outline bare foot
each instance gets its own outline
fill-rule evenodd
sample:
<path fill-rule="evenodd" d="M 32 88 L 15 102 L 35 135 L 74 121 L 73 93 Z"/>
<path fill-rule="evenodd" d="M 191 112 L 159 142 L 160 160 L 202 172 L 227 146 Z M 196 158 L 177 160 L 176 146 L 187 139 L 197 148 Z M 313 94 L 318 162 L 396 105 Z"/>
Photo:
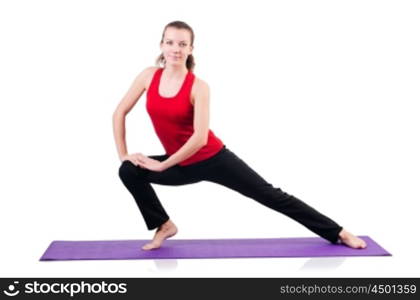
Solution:
<path fill-rule="evenodd" d="M 367 247 L 366 242 L 358 237 L 352 234 L 344 229 L 343 228 L 339 234 L 339 238 L 343 244 L 344 244 L 352 248 L 358 249 L 362 249 Z"/>
<path fill-rule="evenodd" d="M 141 248 L 144 250 L 150 250 L 159 248 L 163 242 L 165 240 L 173 236 L 177 233 L 177 228 L 174 223 L 170 220 L 167 221 L 167 222 L 160 226 L 156 232 L 152 242 L 146 244 Z"/>

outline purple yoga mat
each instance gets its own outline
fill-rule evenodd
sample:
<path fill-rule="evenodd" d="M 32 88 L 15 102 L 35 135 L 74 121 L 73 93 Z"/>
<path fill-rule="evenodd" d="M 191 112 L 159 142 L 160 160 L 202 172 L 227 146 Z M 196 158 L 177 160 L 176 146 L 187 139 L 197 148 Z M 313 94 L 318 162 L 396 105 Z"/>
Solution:
<path fill-rule="evenodd" d="M 270 238 L 248 239 L 204 239 L 198 240 L 170 239 L 165 241 L 161 248 L 147 251 L 140 248 L 151 240 L 120 240 L 98 241 L 53 241 L 42 256 L 40 261 L 53 260 L 106 260 L 129 259 L 166 259 L 189 258 L 232 258 L 255 257 L 326 257 L 349 256 L 388 256 L 392 255 L 367 236 L 358 236 L 366 241 L 368 247 L 364 249 L 353 249 L 341 244 L 332 244 L 319 237 L 295 238 Z"/>

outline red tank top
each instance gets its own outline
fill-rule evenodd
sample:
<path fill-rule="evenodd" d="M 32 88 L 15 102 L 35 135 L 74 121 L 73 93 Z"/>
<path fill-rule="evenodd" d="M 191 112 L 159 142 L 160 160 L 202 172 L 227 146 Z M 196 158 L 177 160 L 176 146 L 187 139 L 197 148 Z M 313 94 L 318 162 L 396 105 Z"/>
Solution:
<path fill-rule="evenodd" d="M 194 132 L 193 122 L 194 116 L 194 107 L 190 101 L 191 91 L 195 76 L 191 71 L 188 72 L 178 93 L 173 97 L 164 97 L 159 94 L 159 86 L 163 68 L 160 68 L 155 71 L 147 93 L 146 109 L 152 121 L 155 131 L 163 146 L 167 155 L 171 155 L 184 145 Z M 223 148 L 224 144 L 209 128 L 208 135 L 208 140 L 206 145 L 201 148 L 191 156 L 179 163 L 182 167 L 211 157 Z"/>

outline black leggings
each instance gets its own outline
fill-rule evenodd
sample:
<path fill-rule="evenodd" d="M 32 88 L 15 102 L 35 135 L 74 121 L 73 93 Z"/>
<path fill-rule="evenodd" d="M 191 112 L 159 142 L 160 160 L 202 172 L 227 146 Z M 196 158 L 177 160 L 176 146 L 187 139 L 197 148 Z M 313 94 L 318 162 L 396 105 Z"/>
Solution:
<path fill-rule="evenodd" d="M 166 222 L 169 218 L 150 183 L 175 186 L 196 183 L 202 181 L 209 181 L 219 184 L 236 191 L 272 209 L 282 213 L 293 219 L 320 236 L 333 243 L 338 243 L 338 235 L 343 227 L 292 195 L 286 193 L 270 184 L 225 146 L 217 154 L 207 159 L 185 166 L 175 165 L 161 172 L 157 172 L 137 166 L 127 160 L 123 161 L 119 169 L 119 176 L 125 186 L 133 196 L 149 230 L 156 228 Z M 169 155 L 154 155 L 148 157 L 161 161 L 167 159 Z"/>

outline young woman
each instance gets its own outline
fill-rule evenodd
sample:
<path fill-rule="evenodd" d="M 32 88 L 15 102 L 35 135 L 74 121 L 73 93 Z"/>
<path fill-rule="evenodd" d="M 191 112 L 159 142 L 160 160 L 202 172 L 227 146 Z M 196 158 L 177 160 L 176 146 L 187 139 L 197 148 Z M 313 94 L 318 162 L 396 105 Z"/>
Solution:
<path fill-rule="evenodd" d="M 286 215 L 332 243 L 342 243 L 353 248 L 366 248 L 366 242 L 344 229 L 335 222 L 295 197 L 270 184 L 230 150 L 224 144 L 209 128 L 209 85 L 193 73 L 195 63 L 192 53 L 195 34 L 189 25 L 179 20 L 165 25 L 160 44 L 161 53 L 156 62 L 157 67 L 148 67 L 139 74 L 113 114 L 113 130 L 119 156 L 122 163 L 119 169 L 119 177 L 134 198 L 149 230 L 157 228 L 153 240 L 142 247 L 143 251 L 159 248 L 165 239 L 174 236 L 178 229 L 168 216 L 150 183 L 165 185 L 183 185 L 206 181 L 213 182 L 234 190 L 268 207 Z M 128 154 L 125 139 L 125 117 L 145 91 L 147 91 L 146 108 L 158 136 L 167 154 L 147 156 L 140 153 Z M 158 67 L 161 62 L 164 67 Z"/>

